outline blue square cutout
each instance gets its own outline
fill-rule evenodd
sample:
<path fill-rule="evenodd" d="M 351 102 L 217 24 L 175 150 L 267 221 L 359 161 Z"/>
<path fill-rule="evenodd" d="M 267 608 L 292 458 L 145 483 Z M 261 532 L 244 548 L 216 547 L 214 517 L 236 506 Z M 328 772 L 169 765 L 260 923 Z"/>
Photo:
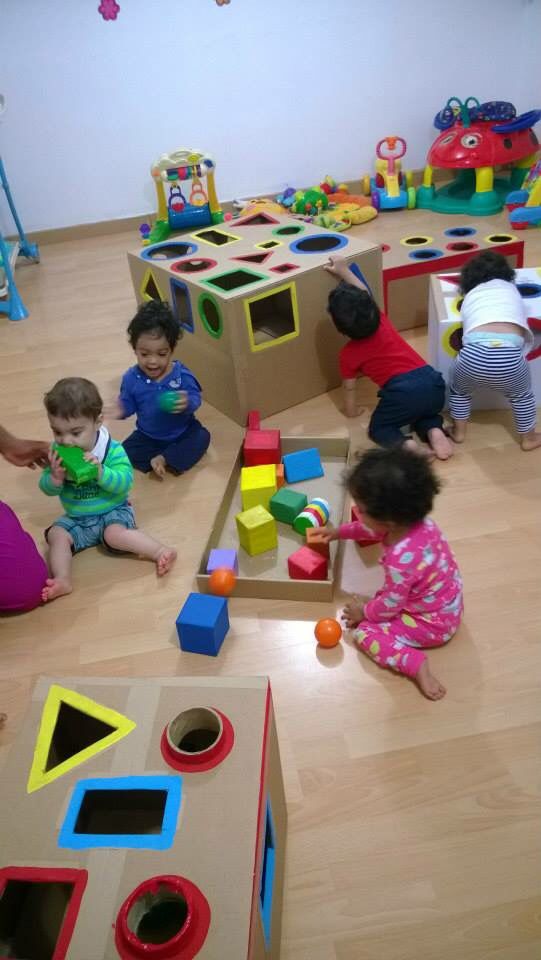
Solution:
<path fill-rule="evenodd" d="M 67 812 L 59 834 L 58 846 L 71 849 L 108 848 L 129 848 L 162 850 L 169 849 L 174 841 L 181 802 L 182 777 L 173 775 L 143 775 L 117 778 L 100 777 L 82 780 L 77 783 L 70 799 Z M 119 821 L 126 824 L 126 832 L 118 828 Z"/>

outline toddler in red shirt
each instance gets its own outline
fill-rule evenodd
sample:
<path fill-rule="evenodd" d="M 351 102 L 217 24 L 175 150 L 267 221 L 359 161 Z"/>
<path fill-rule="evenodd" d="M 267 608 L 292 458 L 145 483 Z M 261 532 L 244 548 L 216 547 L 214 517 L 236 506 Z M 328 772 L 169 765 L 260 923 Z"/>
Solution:
<path fill-rule="evenodd" d="M 356 416 L 356 380 L 361 375 L 365 375 L 379 386 L 378 396 L 379 400 L 370 420 L 368 431 L 370 439 L 377 444 L 384 447 L 402 444 L 421 453 L 444 460 L 452 456 L 453 446 L 443 430 L 442 410 L 445 402 L 445 385 L 442 375 L 425 362 L 394 328 L 386 315 L 380 311 L 367 286 L 350 268 L 343 257 L 335 256 L 323 268 L 341 282 L 329 295 L 328 310 L 338 331 L 348 337 L 350 341 L 340 350 L 339 361 L 344 391 L 344 410 L 347 417 Z M 401 428 L 408 426 L 416 434 L 422 443 L 428 443 L 430 450 L 418 443 L 413 437 L 404 435 Z"/>

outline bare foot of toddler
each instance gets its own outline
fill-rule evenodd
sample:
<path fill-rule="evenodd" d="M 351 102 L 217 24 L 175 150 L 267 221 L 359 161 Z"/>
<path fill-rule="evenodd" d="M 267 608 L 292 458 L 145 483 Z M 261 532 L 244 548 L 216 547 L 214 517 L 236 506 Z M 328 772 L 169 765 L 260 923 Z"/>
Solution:
<path fill-rule="evenodd" d="M 166 463 L 165 458 L 161 455 L 157 455 L 156 457 L 152 458 L 150 462 L 151 468 L 155 475 L 161 480 L 165 479 L 166 473 Z"/>
<path fill-rule="evenodd" d="M 423 457 L 429 460 L 434 460 L 437 454 L 429 447 L 419 443 L 412 438 L 408 438 L 403 442 L 403 447 L 415 453 L 419 456 Z"/>
<path fill-rule="evenodd" d="M 70 594 L 72 591 L 72 585 L 70 581 L 57 578 L 46 579 L 46 584 L 43 589 L 41 594 L 43 602 L 48 602 L 62 596 Z"/>
<path fill-rule="evenodd" d="M 158 552 L 155 558 L 156 567 L 158 576 L 162 576 L 169 572 L 175 561 L 178 553 L 172 548 L 164 546 Z"/>
<path fill-rule="evenodd" d="M 447 692 L 445 688 L 430 671 L 428 662 L 425 658 L 414 679 L 423 694 L 429 699 L 434 700 L 438 700 L 443 698 Z"/>
<path fill-rule="evenodd" d="M 451 434 L 452 438 L 455 443 L 463 443 L 465 439 L 467 430 L 467 420 L 454 420 L 451 429 Z"/>
<path fill-rule="evenodd" d="M 537 448 L 541 446 L 541 434 L 534 431 L 530 431 L 529 433 L 522 435 L 520 444 L 523 451 L 529 451 Z"/>
<path fill-rule="evenodd" d="M 454 454 L 453 445 L 441 428 L 434 428 L 428 431 L 428 438 L 430 446 L 438 460 L 447 460 Z"/>

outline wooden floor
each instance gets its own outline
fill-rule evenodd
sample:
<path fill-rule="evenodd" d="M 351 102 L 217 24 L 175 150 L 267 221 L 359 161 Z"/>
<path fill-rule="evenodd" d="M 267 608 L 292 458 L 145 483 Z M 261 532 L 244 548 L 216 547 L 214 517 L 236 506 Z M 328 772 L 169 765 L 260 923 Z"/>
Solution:
<path fill-rule="evenodd" d="M 196 566 L 241 437 L 242 429 L 206 405 L 201 418 L 213 433 L 213 443 L 204 463 L 183 477 L 162 484 L 138 474 L 134 494 L 139 525 L 178 547 L 179 560 L 173 574 L 158 583 L 152 566 L 136 559 L 119 559 L 91 550 L 76 558 L 74 594 L 27 615 L 0 619 L 0 702 L 10 717 L 0 740 L 3 752 L 16 736 L 37 675 L 142 676 L 206 674 L 270 674 L 273 687 L 290 815 L 282 959 L 287 960 L 532 960 L 541 956 L 540 762 L 541 728 L 540 666 L 541 630 L 541 451 L 522 454 L 514 441 L 507 414 L 477 414 L 468 443 L 451 462 L 437 467 L 445 483 L 434 514 L 457 554 L 465 583 L 467 616 L 452 644 L 432 655 L 433 668 L 450 692 L 442 703 L 426 702 L 409 681 L 378 669 L 348 643 L 321 655 L 314 648 L 313 621 L 339 611 L 343 595 L 333 605 L 231 600 L 232 629 L 217 660 L 179 653 L 174 626 L 177 611 L 193 584 Z M 124 332 L 134 306 L 125 252 L 138 238 L 123 234 L 43 247 L 41 265 L 20 266 L 16 276 L 31 316 L 18 324 L 0 318 L 0 421 L 17 435 L 49 437 L 41 396 L 62 375 L 84 375 L 96 381 L 106 398 L 114 397 L 121 373 L 133 362 Z M 357 421 L 346 421 L 339 410 L 339 393 L 322 396 L 272 418 L 284 432 L 336 435 L 350 427 L 355 444 L 366 447 L 365 429 L 376 390 L 362 386 L 367 408 Z M 39 543 L 58 507 L 38 492 L 36 475 L 0 462 L 1 493 Z M 541 231 L 523 232 L 527 245 L 526 264 L 541 264 Z M 429 230 L 432 213 L 387 214 L 406 218 L 407 230 Z M 384 216 L 355 232 L 385 238 Z M 362 593 L 361 567 L 346 574 Z M 410 339 L 424 350 L 424 331 L 416 331 Z M 130 428 L 116 424 L 113 433 L 121 439 Z"/>

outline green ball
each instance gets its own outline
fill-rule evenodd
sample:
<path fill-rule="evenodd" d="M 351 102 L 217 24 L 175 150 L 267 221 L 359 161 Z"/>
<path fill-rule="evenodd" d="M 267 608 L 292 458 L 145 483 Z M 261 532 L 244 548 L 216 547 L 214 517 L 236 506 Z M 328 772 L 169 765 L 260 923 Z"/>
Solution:
<path fill-rule="evenodd" d="M 179 397 L 179 393 L 175 391 L 167 391 L 165 392 L 161 392 L 159 396 L 159 407 L 162 412 L 173 413 Z"/>

